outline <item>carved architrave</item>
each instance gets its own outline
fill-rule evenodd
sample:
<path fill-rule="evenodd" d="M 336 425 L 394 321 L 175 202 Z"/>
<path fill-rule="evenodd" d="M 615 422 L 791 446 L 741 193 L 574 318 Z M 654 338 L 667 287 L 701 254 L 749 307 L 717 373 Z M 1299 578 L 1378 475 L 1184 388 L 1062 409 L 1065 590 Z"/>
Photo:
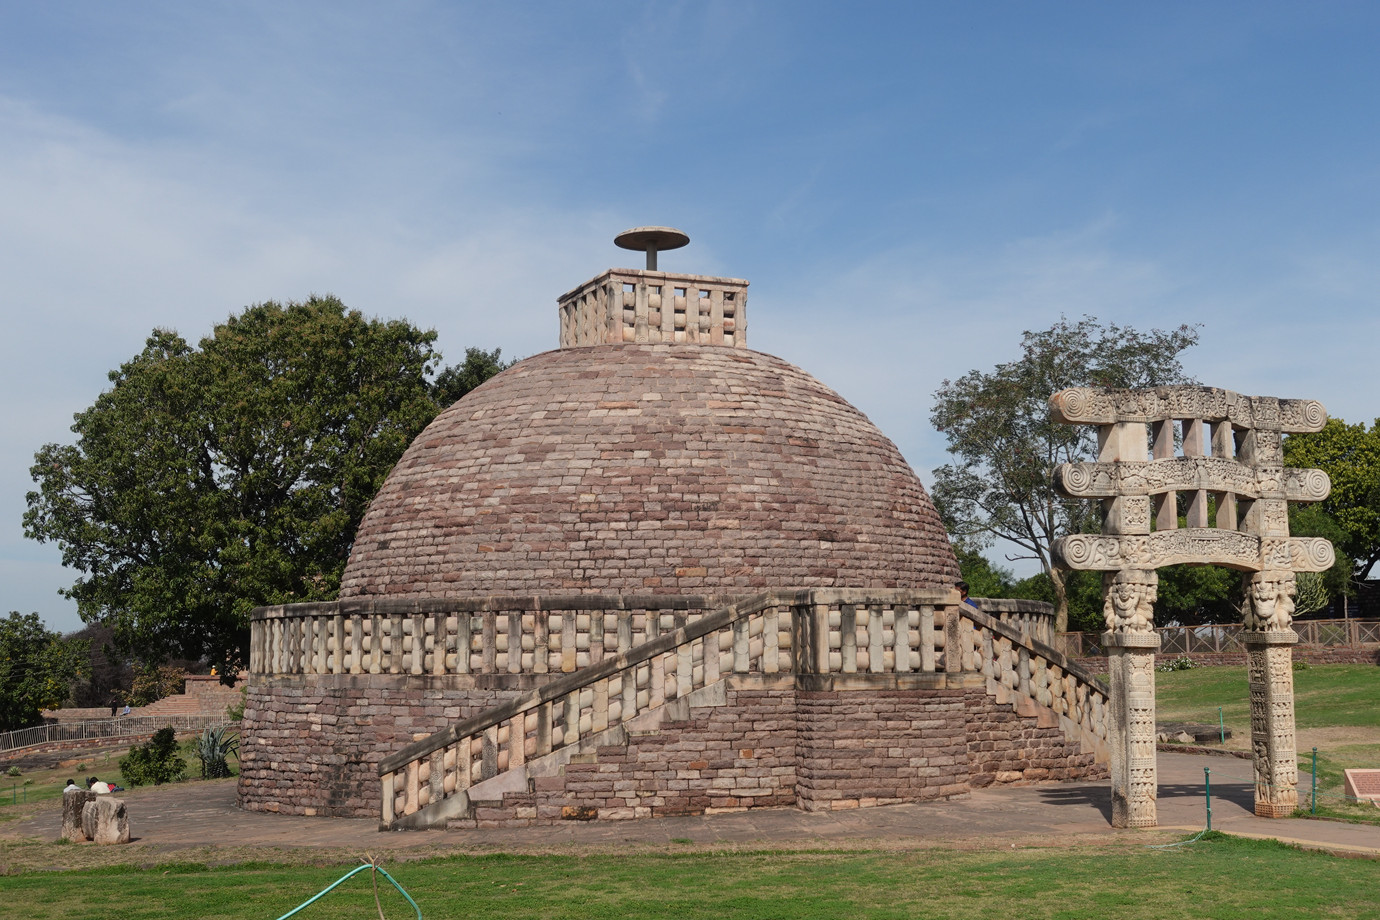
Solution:
<path fill-rule="evenodd" d="M 1056 488 L 1067 497 L 1088 499 L 1141 495 L 1157 495 L 1172 491 L 1203 490 L 1231 493 L 1248 499 L 1275 498 L 1291 501 L 1318 502 L 1330 495 L 1331 481 L 1323 470 L 1270 467 L 1257 469 L 1235 459 L 1211 457 L 1207 458 L 1174 458 L 1140 462 L 1084 462 L 1060 464 L 1055 469 L 1054 480 Z"/>
<path fill-rule="evenodd" d="M 1054 419 L 1065 423 L 1102 425 L 1125 421 L 1150 422 L 1187 418 L 1209 421 L 1230 421 L 1234 427 L 1300 433 L 1321 431 L 1328 414 L 1317 400 L 1278 399 L 1271 397 L 1252 397 L 1217 388 L 1194 386 L 1166 386 L 1139 390 L 1072 388 L 1061 391 L 1050 398 Z"/>
<path fill-rule="evenodd" d="M 1070 569 L 1112 571 L 1128 568 L 1153 569 L 1169 565 L 1213 563 L 1245 571 L 1288 569 L 1295 571 L 1325 571 L 1336 561 L 1331 543 L 1323 538 L 1259 537 L 1247 533 L 1211 528 L 1184 528 L 1141 535 L 1074 534 L 1059 538 L 1052 547 L 1056 559 Z"/>

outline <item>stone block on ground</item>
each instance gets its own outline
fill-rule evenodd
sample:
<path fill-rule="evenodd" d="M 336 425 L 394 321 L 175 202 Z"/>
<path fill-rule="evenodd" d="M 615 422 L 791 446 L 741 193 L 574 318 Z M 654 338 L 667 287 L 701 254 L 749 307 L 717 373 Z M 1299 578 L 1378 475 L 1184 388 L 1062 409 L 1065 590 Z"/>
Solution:
<path fill-rule="evenodd" d="M 62 839 L 79 842 L 83 842 L 88 839 L 83 829 L 83 810 L 86 804 L 94 800 L 96 794 L 86 789 L 73 789 L 63 793 Z"/>
<path fill-rule="evenodd" d="M 86 838 L 100 844 L 116 844 L 129 842 L 130 838 L 126 806 L 123 800 L 108 795 L 95 796 L 84 805 L 82 813 L 83 832 Z"/>

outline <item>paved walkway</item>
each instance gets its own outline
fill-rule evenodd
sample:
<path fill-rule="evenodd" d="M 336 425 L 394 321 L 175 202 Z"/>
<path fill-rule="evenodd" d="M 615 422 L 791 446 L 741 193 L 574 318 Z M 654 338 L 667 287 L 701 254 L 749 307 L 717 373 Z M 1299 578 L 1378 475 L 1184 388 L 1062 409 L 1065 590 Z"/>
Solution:
<path fill-rule="evenodd" d="M 1262 819 L 1252 815 L 1251 762 L 1217 756 L 1163 753 L 1159 754 L 1159 831 L 1114 830 L 1110 826 L 1110 797 L 1107 782 L 1040 785 L 979 790 L 961 800 L 824 813 L 771 809 L 718 815 L 591 823 L 568 822 L 553 827 L 382 833 L 370 819 L 311 818 L 246 812 L 236 808 L 234 781 L 189 784 L 159 789 L 137 789 L 126 793 L 135 845 L 159 850 L 232 845 L 265 848 L 348 848 L 360 853 L 411 848 L 473 850 L 538 850 L 636 845 L 656 846 L 688 843 L 732 846 L 943 845 L 1076 842 L 1113 837 L 1157 842 L 1204 828 L 1204 767 L 1212 771 L 1212 828 L 1243 836 L 1270 837 L 1307 846 L 1380 857 L 1380 827 L 1303 819 Z M 60 807 L 0 827 L 0 839 L 56 839 L 60 824 Z"/>

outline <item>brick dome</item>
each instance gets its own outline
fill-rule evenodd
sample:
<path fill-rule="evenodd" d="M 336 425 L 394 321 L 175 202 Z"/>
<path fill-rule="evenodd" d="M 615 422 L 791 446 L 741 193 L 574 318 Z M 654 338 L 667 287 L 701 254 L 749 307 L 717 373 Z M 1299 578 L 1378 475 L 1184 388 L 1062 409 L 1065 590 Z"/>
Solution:
<path fill-rule="evenodd" d="M 960 576 L 943 527 L 921 484 L 893 444 L 864 415 L 810 375 L 777 358 L 738 347 L 634 344 L 561 349 L 522 361 L 448 408 L 415 440 L 389 476 L 364 518 L 344 577 L 340 596 L 427 597 L 538 593 L 637 593 L 736 594 L 792 586 L 949 587 Z"/>

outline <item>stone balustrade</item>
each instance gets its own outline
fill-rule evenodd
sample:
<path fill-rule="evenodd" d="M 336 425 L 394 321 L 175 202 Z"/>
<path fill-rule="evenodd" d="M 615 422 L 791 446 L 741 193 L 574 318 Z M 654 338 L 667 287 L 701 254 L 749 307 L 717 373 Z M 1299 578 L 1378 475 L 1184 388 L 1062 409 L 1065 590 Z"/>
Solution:
<path fill-rule="evenodd" d="M 1096 746 L 1105 743 L 1109 736 L 1107 688 L 1089 672 L 1046 643 L 1032 639 L 1015 624 L 1002 622 L 969 607 L 961 609 L 948 633 L 955 653 L 952 659 L 952 672 L 978 672 L 992 685 L 1004 687 L 1013 694 L 1030 699 L 1068 720 L 1084 738 Z"/>
<path fill-rule="evenodd" d="M 500 597 L 411 601 L 366 599 L 258 608 L 251 614 L 250 676 L 309 675 L 549 675 L 573 672 L 647 642 L 724 603 L 721 599 L 692 596 L 619 596 L 583 595 L 563 597 Z"/>
<path fill-rule="evenodd" d="M 1031 626 L 1018 621 L 1039 610 L 1011 610 L 1018 622 L 1006 623 L 957 602 L 957 594 L 934 591 L 821 589 L 765 593 L 696 618 L 631 649 L 625 649 L 414 743 L 380 762 L 383 828 L 440 826 L 468 812 L 471 787 L 629 723 L 639 715 L 681 700 L 704 704 L 715 686 L 754 675 L 768 681 L 779 676 L 816 690 L 832 687 L 834 678 L 885 679 L 897 686 L 943 688 L 947 676 L 980 675 L 992 689 L 1020 697 L 1055 714 L 1068 734 L 1096 746 L 1106 746 L 1106 689 L 1048 645 L 1030 638 Z"/>

